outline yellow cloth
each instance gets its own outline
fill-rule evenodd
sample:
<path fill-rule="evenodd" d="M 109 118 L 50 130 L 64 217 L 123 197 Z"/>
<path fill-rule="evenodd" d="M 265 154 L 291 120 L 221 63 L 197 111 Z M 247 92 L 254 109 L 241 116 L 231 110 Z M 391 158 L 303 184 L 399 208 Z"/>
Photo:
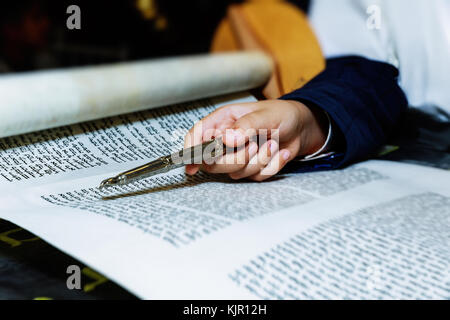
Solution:
<path fill-rule="evenodd" d="M 237 50 L 252 50 L 257 49 L 262 50 L 273 58 L 275 67 L 272 77 L 262 92 L 266 98 L 276 98 L 302 86 L 325 68 L 325 62 L 320 47 L 304 13 L 296 7 L 283 1 L 271 0 L 253 0 L 240 5 L 233 5 L 229 7 L 226 18 L 219 25 L 214 36 L 211 47 L 211 52 L 217 52 Z"/>

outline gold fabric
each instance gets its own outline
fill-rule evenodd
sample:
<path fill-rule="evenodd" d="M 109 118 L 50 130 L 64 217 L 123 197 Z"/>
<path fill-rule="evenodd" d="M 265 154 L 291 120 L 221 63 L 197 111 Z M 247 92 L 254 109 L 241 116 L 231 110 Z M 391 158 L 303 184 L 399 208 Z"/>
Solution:
<path fill-rule="evenodd" d="M 325 68 L 325 62 L 319 44 L 308 22 L 305 14 L 295 6 L 280 0 L 253 0 L 240 5 L 233 5 L 229 7 L 226 18 L 219 25 L 214 36 L 211 47 L 212 52 L 243 50 L 262 50 L 273 58 L 275 67 L 272 77 L 262 91 L 263 95 L 267 98 L 276 98 L 302 86 Z"/>

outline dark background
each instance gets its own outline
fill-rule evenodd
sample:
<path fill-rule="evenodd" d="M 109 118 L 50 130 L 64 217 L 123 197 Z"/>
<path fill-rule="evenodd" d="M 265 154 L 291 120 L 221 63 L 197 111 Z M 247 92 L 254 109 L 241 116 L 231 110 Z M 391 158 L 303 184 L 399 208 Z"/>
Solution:
<path fill-rule="evenodd" d="M 180 55 L 207 52 L 215 29 L 226 13 L 226 9 L 229 4 L 244 2 L 240 0 L 158 0 L 117 0 L 113 1 L 99 0 L 8 0 L 2 0 L 0 6 L 0 72 L 22 71 L 115 62 L 155 57 Z M 74 4 L 81 8 L 81 30 L 69 30 L 66 26 L 66 20 L 71 15 L 66 13 L 67 7 Z M 291 2 L 302 8 L 306 8 L 308 0 L 295 0 Z"/>

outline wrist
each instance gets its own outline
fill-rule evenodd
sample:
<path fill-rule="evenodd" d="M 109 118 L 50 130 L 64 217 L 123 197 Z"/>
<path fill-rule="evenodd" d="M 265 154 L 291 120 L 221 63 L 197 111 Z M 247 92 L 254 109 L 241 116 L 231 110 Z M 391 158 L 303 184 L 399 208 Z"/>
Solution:
<path fill-rule="evenodd" d="M 303 103 L 296 101 L 291 101 L 295 103 L 300 112 L 299 121 L 299 133 L 301 146 L 299 150 L 298 156 L 306 156 L 314 154 L 323 149 L 329 135 L 329 129 L 330 121 L 327 114 L 320 108 L 314 105 L 306 105 Z"/>

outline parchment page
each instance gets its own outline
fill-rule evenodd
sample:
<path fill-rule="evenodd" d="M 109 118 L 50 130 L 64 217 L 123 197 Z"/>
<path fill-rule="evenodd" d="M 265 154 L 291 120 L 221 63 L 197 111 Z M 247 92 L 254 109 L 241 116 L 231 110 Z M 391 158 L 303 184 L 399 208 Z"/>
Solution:
<path fill-rule="evenodd" d="M 29 186 L 41 186 L 49 182 L 64 181 L 103 173 L 107 174 L 117 173 L 145 163 L 183 148 L 185 134 L 191 128 L 194 123 L 222 105 L 233 103 L 255 101 L 253 97 L 245 93 L 238 93 L 232 95 L 186 103 L 173 105 L 163 108 L 138 112 L 67 126 L 44 130 L 38 132 L 10 137 L 0 138 L 0 192 L 21 192 Z"/>
<path fill-rule="evenodd" d="M 144 160 L 124 157 L 136 157 L 145 152 L 165 152 L 171 145 L 170 135 L 165 134 L 166 123 L 187 125 L 215 107 L 206 102 L 202 107 L 185 110 L 172 110 L 142 119 L 79 134 L 85 139 L 90 138 L 83 155 L 89 152 L 109 161 L 94 168 L 83 168 L 69 172 L 47 173 L 42 176 L 18 181 L 3 179 L 0 216 L 22 226 L 64 251 L 94 268 L 142 298 L 197 299 L 290 299 L 314 298 L 441 299 L 449 298 L 450 232 L 450 173 L 444 170 L 380 161 L 370 161 L 335 171 L 285 175 L 264 183 L 236 182 L 219 175 L 202 174 L 191 178 L 186 177 L 181 169 L 125 186 L 101 191 L 97 189 L 99 181 Z M 146 121 L 155 121 L 146 128 L 157 126 L 159 148 L 146 145 L 137 143 L 139 134 L 134 137 L 135 128 L 145 128 Z M 110 151 L 101 152 L 99 141 L 112 148 L 121 139 L 123 146 L 135 145 L 135 149 L 126 148 L 123 157 L 106 156 Z M 14 152 L 28 151 L 19 147 Z M 182 142 L 175 139 L 174 146 Z"/>

